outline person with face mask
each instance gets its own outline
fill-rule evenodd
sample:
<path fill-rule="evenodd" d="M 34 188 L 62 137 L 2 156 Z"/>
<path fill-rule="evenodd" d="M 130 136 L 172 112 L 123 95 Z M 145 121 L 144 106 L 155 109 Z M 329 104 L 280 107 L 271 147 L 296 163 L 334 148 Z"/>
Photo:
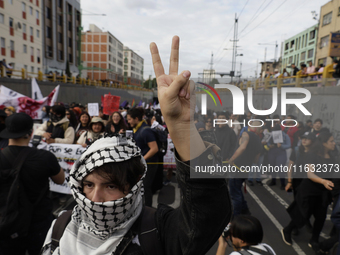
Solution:
<path fill-rule="evenodd" d="M 53 143 L 73 144 L 75 133 L 74 129 L 71 125 L 66 115 L 66 110 L 64 106 L 60 105 L 54 105 L 50 110 L 50 120 L 45 122 L 35 131 L 35 135 L 43 136 L 48 144 Z"/>
<path fill-rule="evenodd" d="M 151 220 L 156 226 L 145 232 L 140 232 L 140 225 L 144 223 L 141 217 L 147 209 L 143 202 L 144 192 L 143 181 L 147 173 L 147 165 L 139 147 L 129 138 L 116 136 L 100 138 L 88 147 L 71 169 L 69 182 L 71 190 L 77 204 L 72 212 L 71 220 L 67 225 L 56 249 L 51 253 L 52 240 L 51 236 L 53 225 L 49 231 L 42 249 L 43 254 L 65 255 L 70 254 L 86 254 L 90 255 L 113 254 L 150 254 L 143 250 L 144 238 L 150 231 L 157 236 L 148 243 L 152 246 L 160 245 L 161 254 L 175 255 L 180 254 L 205 254 L 217 240 L 225 225 L 231 220 L 231 206 L 228 189 L 225 179 L 190 179 L 190 172 L 195 170 L 193 165 L 207 165 L 220 162 L 217 146 L 203 142 L 193 122 L 189 122 L 194 113 L 190 108 L 190 99 L 194 100 L 194 83 L 189 81 L 190 71 L 185 71 L 178 75 L 178 68 L 179 38 L 174 36 L 171 54 L 170 69 L 170 74 L 165 76 L 158 52 L 157 47 L 153 42 L 150 46 L 157 80 L 159 101 L 161 105 L 163 115 L 168 127 L 176 149 L 177 176 L 182 195 L 179 208 L 174 209 L 165 205 L 159 205 L 157 209 L 148 208 L 155 212 Z M 181 133 L 175 130 L 182 126 Z M 169 107 L 170 101 L 174 103 Z M 184 95 L 182 91 L 187 91 Z"/>

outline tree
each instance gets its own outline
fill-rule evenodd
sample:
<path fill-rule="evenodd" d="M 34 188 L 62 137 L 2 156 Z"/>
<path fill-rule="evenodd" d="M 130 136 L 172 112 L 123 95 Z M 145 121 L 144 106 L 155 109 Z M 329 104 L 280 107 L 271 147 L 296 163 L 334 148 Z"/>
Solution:
<path fill-rule="evenodd" d="M 72 74 L 71 74 L 69 65 L 69 61 L 67 61 L 66 66 L 66 71 L 65 72 L 68 77 L 71 78 Z"/>
<path fill-rule="evenodd" d="M 209 84 L 209 85 L 214 86 L 215 84 L 219 84 L 219 81 L 215 78 L 213 78 Z"/>

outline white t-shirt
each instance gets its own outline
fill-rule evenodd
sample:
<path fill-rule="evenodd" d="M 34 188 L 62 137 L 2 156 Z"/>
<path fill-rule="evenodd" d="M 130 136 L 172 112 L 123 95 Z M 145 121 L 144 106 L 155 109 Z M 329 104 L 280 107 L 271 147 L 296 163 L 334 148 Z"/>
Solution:
<path fill-rule="evenodd" d="M 267 251 L 267 249 L 271 252 L 272 252 L 273 255 L 277 255 L 276 254 L 272 248 L 267 244 L 263 243 L 261 243 L 259 244 L 254 246 L 250 246 L 264 251 Z M 259 253 L 249 250 L 247 250 L 250 254 L 255 255 L 260 255 Z M 229 254 L 231 255 L 240 255 L 240 252 L 236 251 L 235 251 L 231 253 Z"/>

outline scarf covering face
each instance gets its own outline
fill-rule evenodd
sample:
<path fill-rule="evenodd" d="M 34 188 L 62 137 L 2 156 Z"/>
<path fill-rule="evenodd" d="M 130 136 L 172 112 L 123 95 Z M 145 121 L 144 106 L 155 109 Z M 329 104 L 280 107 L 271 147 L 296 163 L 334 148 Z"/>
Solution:
<path fill-rule="evenodd" d="M 142 177 L 125 197 L 113 201 L 103 202 L 93 202 L 85 197 L 82 191 L 82 182 L 85 177 L 94 170 L 106 163 L 119 162 L 125 161 L 134 157 L 140 157 L 146 169 L 146 164 L 144 159 L 141 155 L 140 150 L 131 139 L 118 137 L 107 137 L 99 139 L 90 146 L 73 166 L 71 170 L 69 184 L 75 200 L 77 204 L 72 213 L 71 221 L 67 227 L 61 240 L 59 248 L 55 250 L 54 254 L 112 254 L 116 249 L 124 236 L 136 220 L 141 212 L 142 208 L 142 197 L 144 192 L 143 185 L 143 181 L 145 174 Z"/>

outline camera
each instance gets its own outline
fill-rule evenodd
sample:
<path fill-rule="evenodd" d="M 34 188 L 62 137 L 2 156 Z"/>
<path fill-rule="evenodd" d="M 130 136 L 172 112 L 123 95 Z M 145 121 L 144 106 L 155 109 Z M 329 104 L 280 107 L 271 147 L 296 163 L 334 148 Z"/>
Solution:
<path fill-rule="evenodd" d="M 40 143 L 42 139 L 42 136 L 34 135 L 32 139 L 32 142 L 31 142 L 33 146 L 33 147 L 37 148 L 37 147 Z"/>
<path fill-rule="evenodd" d="M 231 223 L 229 223 L 225 228 L 222 234 L 222 238 L 223 237 L 226 242 L 227 240 L 227 239 L 230 235 L 230 231 Z"/>

